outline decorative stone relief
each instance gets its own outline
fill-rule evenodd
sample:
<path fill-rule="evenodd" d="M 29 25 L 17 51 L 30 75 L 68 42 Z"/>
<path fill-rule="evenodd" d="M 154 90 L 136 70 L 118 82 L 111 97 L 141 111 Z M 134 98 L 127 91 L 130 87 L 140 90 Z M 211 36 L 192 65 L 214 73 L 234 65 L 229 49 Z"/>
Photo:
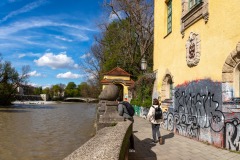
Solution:
<path fill-rule="evenodd" d="M 186 43 L 186 57 L 187 65 L 190 67 L 196 66 L 199 63 L 200 59 L 200 38 L 199 34 L 198 34 L 191 32 L 189 36 L 189 38 Z"/>

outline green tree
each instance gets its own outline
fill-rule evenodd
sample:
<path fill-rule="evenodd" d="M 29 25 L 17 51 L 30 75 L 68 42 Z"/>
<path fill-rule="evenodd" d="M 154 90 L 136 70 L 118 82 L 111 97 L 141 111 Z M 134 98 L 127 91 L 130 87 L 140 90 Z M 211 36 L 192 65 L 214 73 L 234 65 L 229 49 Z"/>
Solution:
<path fill-rule="evenodd" d="M 65 90 L 65 97 L 76 97 L 80 96 L 80 94 L 75 83 L 73 82 L 69 82 L 66 87 Z"/>
<path fill-rule="evenodd" d="M 133 94 L 133 100 L 132 98 L 131 103 L 136 105 L 146 107 L 150 107 L 152 103 L 152 92 L 155 78 L 149 75 L 150 76 L 146 75 L 144 76 L 140 76 L 138 79 L 138 81 L 136 81 L 134 86 L 131 90 Z"/>
<path fill-rule="evenodd" d="M 90 87 L 86 82 L 82 82 L 79 86 L 78 84 L 78 89 L 80 93 L 81 96 L 84 97 L 90 97 L 92 91 L 91 91 Z"/>
<path fill-rule="evenodd" d="M 154 1 L 152 0 L 112 0 L 110 1 L 105 1 L 104 3 L 107 9 L 109 14 L 118 18 L 117 20 L 120 21 L 128 21 L 128 27 L 126 29 L 127 32 L 125 40 L 127 43 L 123 44 L 125 45 L 125 52 L 133 56 L 130 56 L 137 65 L 132 66 L 130 67 L 135 67 L 137 66 L 139 71 L 141 70 L 140 65 L 141 61 L 143 58 L 147 60 L 148 66 L 148 70 L 150 71 L 152 70 L 153 40 L 153 34 L 154 10 L 153 5 L 154 7 Z M 133 75 L 135 73 L 129 72 Z M 136 57 L 134 55 L 137 53 Z"/>
<path fill-rule="evenodd" d="M 42 87 L 38 87 L 34 88 L 33 94 L 35 95 L 39 95 L 43 93 L 43 91 Z"/>
<path fill-rule="evenodd" d="M 14 67 L 12 67 L 11 63 L 7 61 L 1 61 L 0 64 L 0 104 L 3 105 L 7 105 L 11 104 L 11 100 L 12 102 L 14 97 L 17 92 L 17 88 L 22 84 L 27 83 L 27 80 L 29 76 L 28 74 L 30 70 L 30 67 L 28 66 L 23 66 L 22 69 L 22 73 L 20 74 L 16 71 Z"/>

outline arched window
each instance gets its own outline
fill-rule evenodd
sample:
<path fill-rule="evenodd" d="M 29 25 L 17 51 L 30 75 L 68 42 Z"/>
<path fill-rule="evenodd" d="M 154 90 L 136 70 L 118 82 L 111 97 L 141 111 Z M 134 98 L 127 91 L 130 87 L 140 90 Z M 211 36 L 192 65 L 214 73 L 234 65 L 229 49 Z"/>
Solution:
<path fill-rule="evenodd" d="M 172 77 L 170 74 L 166 74 L 163 80 L 162 87 L 161 95 L 162 99 L 163 100 L 168 99 L 172 99 L 173 86 L 173 82 Z"/>
<path fill-rule="evenodd" d="M 234 97 L 240 97 L 240 63 L 237 63 L 239 64 L 235 67 L 234 72 L 234 93 L 233 91 Z"/>
<path fill-rule="evenodd" d="M 223 102 L 226 102 L 231 101 L 236 98 L 239 98 L 240 96 L 240 58 L 239 60 L 240 52 L 240 42 L 238 42 L 235 49 L 231 52 L 225 61 L 225 62 L 222 69 L 222 98 Z"/>

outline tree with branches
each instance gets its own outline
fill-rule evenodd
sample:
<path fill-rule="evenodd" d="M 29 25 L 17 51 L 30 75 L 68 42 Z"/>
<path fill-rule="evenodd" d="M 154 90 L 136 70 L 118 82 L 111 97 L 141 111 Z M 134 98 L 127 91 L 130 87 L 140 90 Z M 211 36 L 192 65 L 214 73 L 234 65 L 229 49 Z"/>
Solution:
<path fill-rule="evenodd" d="M 29 74 L 30 68 L 29 66 L 23 66 L 22 68 L 22 72 L 23 73 L 19 74 L 14 67 L 12 67 L 11 63 L 7 61 L 2 61 L 1 59 L 0 64 L 0 104 L 3 105 L 9 105 L 13 101 L 14 97 L 17 92 L 17 88 L 23 84 L 28 82 L 27 81 L 27 80 L 29 77 L 28 72 Z"/>

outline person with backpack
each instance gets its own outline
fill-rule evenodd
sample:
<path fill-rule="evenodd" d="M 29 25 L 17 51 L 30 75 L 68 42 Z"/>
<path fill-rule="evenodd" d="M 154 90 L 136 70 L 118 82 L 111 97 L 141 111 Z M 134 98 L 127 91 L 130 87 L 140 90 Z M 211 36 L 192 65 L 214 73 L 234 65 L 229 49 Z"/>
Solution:
<path fill-rule="evenodd" d="M 158 99 L 154 98 L 153 101 L 153 105 L 151 106 L 149 111 L 147 115 L 147 119 L 151 122 L 152 129 L 152 133 L 153 141 L 152 140 L 151 144 L 154 144 L 159 142 L 159 144 L 162 144 L 163 142 L 163 140 L 160 133 L 160 123 L 161 123 L 163 118 L 161 106 L 161 103 L 159 103 Z"/>
<path fill-rule="evenodd" d="M 130 103 L 126 101 L 122 101 L 122 100 L 119 96 L 116 101 L 118 102 L 118 106 L 117 109 L 120 116 L 123 116 L 124 120 L 130 120 L 133 124 L 134 122 L 134 118 L 133 118 L 135 110 L 134 112 L 134 109 Z M 130 143 L 129 152 L 135 152 L 134 142 L 133 131 L 130 136 Z"/>

